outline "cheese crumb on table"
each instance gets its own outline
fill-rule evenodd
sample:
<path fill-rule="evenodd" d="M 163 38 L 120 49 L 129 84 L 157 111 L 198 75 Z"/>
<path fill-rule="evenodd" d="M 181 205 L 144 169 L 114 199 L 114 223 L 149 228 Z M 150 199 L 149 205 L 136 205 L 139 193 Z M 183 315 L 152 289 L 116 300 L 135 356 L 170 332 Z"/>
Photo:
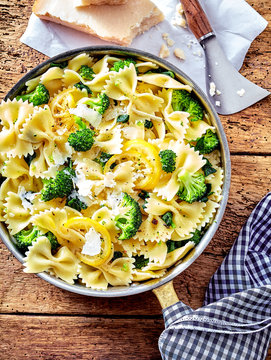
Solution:
<path fill-rule="evenodd" d="M 160 49 L 159 56 L 163 59 L 169 57 L 170 53 L 170 52 L 167 46 L 165 45 L 167 44 L 162 44 L 161 48 Z"/>
<path fill-rule="evenodd" d="M 175 56 L 181 60 L 185 60 L 186 56 L 185 58 L 185 54 L 183 50 L 179 48 L 175 48 L 174 53 Z"/>
<path fill-rule="evenodd" d="M 245 90 L 243 88 L 239 90 L 238 89 L 237 94 L 241 97 L 243 97 L 245 93 Z"/>
<path fill-rule="evenodd" d="M 216 90 L 216 95 L 221 95 L 221 91 L 217 89 Z"/>
<path fill-rule="evenodd" d="M 218 108 L 219 107 L 221 106 L 221 102 L 220 101 L 216 101 L 215 104 Z"/>
<path fill-rule="evenodd" d="M 172 47 L 175 43 L 175 41 L 169 38 L 166 40 L 168 46 Z"/>
<path fill-rule="evenodd" d="M 209 91 L 210 96 L 214 97 L 213 96 L 215 95 L 216 91 L 216 86 L 214 82 L 210 82 L 210 86 Z"/>

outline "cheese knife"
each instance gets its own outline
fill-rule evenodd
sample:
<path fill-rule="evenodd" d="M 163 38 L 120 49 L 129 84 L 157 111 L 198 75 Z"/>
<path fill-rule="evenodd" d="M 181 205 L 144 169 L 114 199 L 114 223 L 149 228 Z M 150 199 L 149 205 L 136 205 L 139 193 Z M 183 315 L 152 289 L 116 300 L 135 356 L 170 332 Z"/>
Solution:
<path fill-rule="evenodd" d="M 236 113 L 248 107 L 264 98 L 270 94 L 268 91 L 254 84 L 241 75 L 234 67 L 227 58 L 220 45 L 203 9 L 197 0 L 181 0 L 182 5 L 187 22 L 189 27 L 201 45 L 205 53 L 206 65 L 206 87 L 209 98 L 219 114 L 227 115 Z"/>

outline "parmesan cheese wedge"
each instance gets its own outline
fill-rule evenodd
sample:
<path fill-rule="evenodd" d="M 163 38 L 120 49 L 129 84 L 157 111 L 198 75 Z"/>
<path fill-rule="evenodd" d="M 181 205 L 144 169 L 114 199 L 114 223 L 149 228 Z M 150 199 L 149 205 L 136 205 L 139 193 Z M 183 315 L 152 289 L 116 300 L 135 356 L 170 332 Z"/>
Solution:
<path fill-rule="evenodd" d="M 74 0 L 74 5 L 77 7 L 83 6 L 96 5 L 121 5 L 127 3 L 128 0 Z"/>
<path fill-rule="evenodd" d="M 90 34 L 105 40 L 114 42 L 121 45 L 129 45 L 137 35 L 146 31 L 153 26 L 162 21 L 164 17 L 160 10 L 149 0 L 132 0 L 123 5 L 114 6 L 104 5 L 99 6 L 75 7 L 73 1 L 61 0 L 36 0 L 33 7 L 33 11 L 39 18 L 52 21 Z"/>

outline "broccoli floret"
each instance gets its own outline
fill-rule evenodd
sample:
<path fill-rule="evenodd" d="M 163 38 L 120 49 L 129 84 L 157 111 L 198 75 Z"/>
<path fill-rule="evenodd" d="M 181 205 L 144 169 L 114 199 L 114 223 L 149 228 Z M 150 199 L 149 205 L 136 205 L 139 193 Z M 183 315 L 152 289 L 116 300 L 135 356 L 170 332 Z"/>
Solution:
<path fill-rule="evenodd" d="M 154 126 L 153 125 L 152 121 L 146 119 L 144 123 L 144 127 L 148 129 L 150 129 Z"/>
<path fill-rule="evenodd" d="M 49 92 L 43 84 L 38 84 L 36 88 L 30 93 L 22 95 L 16 97 L 16 100 L 20 100 L 21 99 L 24 101 L 28 100 L 31 104 L 32 102 L 34 106 L 38 106 L 43 104 L 47 104 L 49 101 L 50 97 Z"/>
<path fill-rule="evenodd" d="M 108 97 L 105 93 L 101 93 L 95 98 L 90 98 L 84 103 L 88 105 L 88 106 L 101 114 L 105 114 L 104 113 L 108 108 L 110 104 L 110 101 Z"/>
<path fill-rule="evenodd" d="M 139 204 L 132 197 L 126 193 L 123 193 L 123 197 L 121 203 L 121 207 L 125 209 L 123 210 L 127 210 L 124 214 L 119 215 L 115 217 L 116 226 L 122 231 L 120 236 L 119 237 L 120 240 L 124 240 L 129 239 L 135 235 L 140 226 L 142 222 L 142 215 L 141 213 Z"/>
<path fill-rule="evenodd" d="M 212 165 L 208 159 L 204 157 L 202 158 L 207 161 L 206 162 L 206 163 L 202 168 L 202 169 L 204 172 L 205 177 L 206 177 L 211 174 L 215 173 L 217 171 L 216 169 L 212 167 Z"/>
<path fill-rule="evenodd" d="M 162 72 L 161 74 L 167 75 L 171 77 L 171 78 L 175 78 L 175 76 L 174 72 L 173 72 L 169 70 L 169 71 Z"/>
<path fill-rule="evenodd" d="M 66 167 L 60 171 L 58 171 L 55 178 L 45 179 L 41 180 L 43 181 L 43 188 L 41 191 L 41 200 L 44 201 L 49 201 L 53 199 L 58 197 L 62 198 L 69 195 L 73 190 L 74 189 L 73 180 L 74 176 L 76 175 L 74 170 L 70 167 Z"/>
<path fill-rule="evenodd" d="M 95 132 L 88 128 L 84 128 L 86 129 L 78 130 L 74 133 L 71 133 L 68 138 L 68 141 L 69 145 L 73 147 L 75 151 L 79 151 L 84 152 L 90 150 L 94 143 L 94 138 Z"/>
<path fill-rule="evenodd" d="M 35 152 L 31 155 L 32 154 L 27 154 L 27 156 L 24 156 L 24 159 L 25 161 L 28 165 L 29 167 L 31 163 L 34 158 L 36 158 L 36 154 Z"/>
<path fill-rule="evenodd" d="M 101 152 L 101 154 L 99 158 L 95 158 L 94 161 L 101 165 L 104 170 L 105 165 L 107 162 L 113 155 L 103 152 Z M 113 165 L 112 163 L 111 167 Z"/>
<path fill-rule="evenodd" d="M 113 261 L 119 258 L 122 258 L 123 256 L 122 252 L 118 251 L 114 251 L 113 257 L 112 260 Z"/>
<path fill-rule="evenodd" d="M 198 200 L 201 202 L 207 202 L 209 200 L 209 196 L 211 196 L 214 192 L 211 191 L 212 187 L 213 186 L 209 183 L 206 183 L 206 190 L 202 197 Z"/>
<path fill-rule="evenodd" d="M 78 211 L 84 210 L 87 209 L 88 206 L 87 205 L 85 202 L 80 200 L 79 193 L 78 195 L 76 191 L 73 191 L 67 198 L 66 202 L 66 206 L 68 206 Z"/>
<path fill-rule="evenodd" d="M 74 148 L 74 150 L 84 152 L 90 150 L 93 145 L 95 140 L 94 139 L 95 132 L 87 127 L 80 117 L 75 116 L 75 121 L 79 128 L 80 129 L 75 132 L 70 134 L 68 138 L 68 144 Z"/>
<path fill-rule="evenodd" d="M 168 249 L 167 250 L 168 254 L 169 253 L 185 245 L 185 242 L 183 241 L 178 241 L 168 240 L 166 243 Z"/>
<path fill-rule="evenodd" d="M 173 213 L 171 211 L 167 211 L 164 215 L 161 216 L 162 219 L 165 223 L 167 227 L 177 228 L 176 227 L 176 226 L 173 222 Z"/>
<path fill-rule="evenodd" d="M 54 234 L 50 232 L 48 232 L 44 234 L 38 229 L 39 228 L 35 226 L 31 228 L 26 230 L 24 229 L 14 235 L 16 242 L 17 247 L 23 251 L 23 252 L 27 251 L 28 247 L 31 246 L 34 241 L 40 236 L 46 236 L 49 240 L 51 244 L 51 250 L 55 250 L 60 246 Z"/>
<path fill-rule="evenodd" d="M 196 244 L 194 245 L 198 245 L 203 235 L 202 231 L 201 231 L 197 229 L 196 229 L 194 233 L 190 233 L 193 235 L 189 240 L 188 238 L 188 241 L 192 241 Z"/>
<path fill-rule="evenodd" d="M 53 233 L 49 231 L 49 233 L 48 231 L 45 235 L 49 240 L 51 244 L 51 250 L 54 251 L 60 246 L 60 245 L 57 240 L 57 238 Z"/>
<path fill-rule="evenodd" d="M 58 67 L 62 69 L 66 68 L 68 65 L 68 61 L 62 61 L 64 62 L 56 63 L 52 63 L 51 62 L 50 67 Z"/>
<path fill-rule="evenodd" d="M 188 109 L 184 110 L 190 114 L 189 119 L 192 122 L 200 120 L 202 120 L 204 115 L 203 110 L 203 109 L 197 100 L 193 99 L 191 99 Z"/>
<path fill-rule="evenodd" d="M 112 68 L 109 70 L 119 72 L 120 69 L 124 69 L 125 66 L 129 67 L 132 62 L 135 66 L 136 65 L 136 61 L 132 59 L 126 59 L 124 60 L 120 60 L 114 63 Z M 136 69 L 137 71 L 137 68 Z"/>
<path fill-rule="evenodd" d="M 86 65 L 82 65 L 79 70 L 78 72 L 81 77 L 85 80 L 93 80 L 94 76 L 92 75 L 96 75 L 95 74 L 92 68 Z"/>
<path fill-rule="evenodd" d="M 189 120 L 192 121 L 202 120 L 204 115 L 202 106 L 200 104 L 197 100 L 193 98 L 191 94 L 188 91 L 184 90 L 173 90 L 172 96 L 172 100 L 171 104 L 174 111 L 184 111 L 189 113 L 190 115 Z"/>
<path fill-rule="evenodd" d="M 178 181 L 180 184 L 179 191 L 178 189 L 177 195 L 181 201 L 182 200 L 183 200 L 189 203 L 195 202 L 200 200 L 206 192 L 207 188 L 205 183 L 205 179 L 204 175 L 200 173 L 196 173 L 192 174 L 186 170 L 182 170 L 178 175 Z"/>
<path fill-rule="evenodd" d="M 140 269 L 148 265 L 149 261 L 149 258 L 144 258 L 144 255 L 139 256 L 137 255 L 135 256 L 134 257 L 135 261 L 134 264 L 136 269 Z"/>
<path fill-rule="evenodd" d="M 127 114 L 123 114 L 125 115 L 119 115 L 117 118 L 117 122 L 120 123 L 127 123 L 129 120 L 129 115 Z"/>
<path fill-rule="evenodd" d="M 79 89 L 80 90 L 86 90 L 88 94 L 92 94 L 92 92 L 88 86 L 84 84 L 80 81 L 80 82 L 77 83 L 73 86 Z"/>
<path fill-rule="evenodd" d="M 212 130 L 208 129 L 204 135 L 196 140 L 195 150 L 200 152 L 202 154 L 206 154 L 210 153 L 219 147 L 219 140 L 216 134 Z"/>
<path fill-rule="evenodd" d="M 161 158 L 162 170 L 168 173 L 172 173 L 176 168 L 176 157 L 177 157 L 175 152 L 171 150 L 164 150 L 159 152 L 159 157 Z"/>

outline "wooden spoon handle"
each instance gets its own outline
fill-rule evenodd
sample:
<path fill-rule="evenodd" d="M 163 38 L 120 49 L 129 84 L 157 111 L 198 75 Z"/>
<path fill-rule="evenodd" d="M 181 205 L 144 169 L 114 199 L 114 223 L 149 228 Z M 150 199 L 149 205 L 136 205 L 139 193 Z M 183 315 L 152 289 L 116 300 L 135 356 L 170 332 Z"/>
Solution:
<path fill-rule="evenodd" d="M 190 29 L 194 34 L 198 40 L 207 34 L 212 32 L 213 31 L 211 26 L 208 20 L 206 15 L 198 1 L 199 0 L 181 0 L 182 5 L 187 21 L 188 25 Z"/>

